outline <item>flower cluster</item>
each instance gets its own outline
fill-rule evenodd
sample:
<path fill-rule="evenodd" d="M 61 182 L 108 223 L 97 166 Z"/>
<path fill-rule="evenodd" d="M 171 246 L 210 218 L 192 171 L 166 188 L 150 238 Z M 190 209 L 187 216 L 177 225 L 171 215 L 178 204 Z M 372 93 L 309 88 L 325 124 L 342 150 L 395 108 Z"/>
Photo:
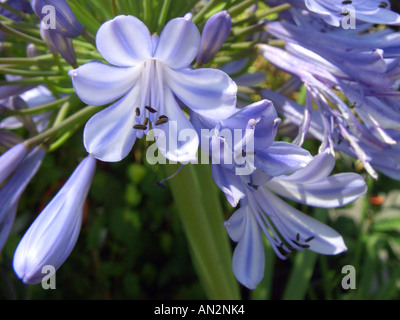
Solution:
<path fill-rule="evenodd" d="M 0 158 L 0 251 L 5 244 L 14 222 L 21 196 L 39 169 L 47 154 L 64 145 L 79 128 L 83 128 L 82 160 L 71 176 L 26 231 L 15 252 L 13 265 L 16 274 L 25 284 L 39 284 L 43 278 L 42 268 L 48 264 L 58 269 L 70 255 L 79 236 L 85 203 L 95 172 L 96 162 L 118 162 L 128 157 L 141 138 L 154 139 L 157 150 L 167 160 L 185 165 L 199 165 L 199 158 L 210 160 L 213 180 L 235 211 L 224 219 L 224 232 L 236 244 L 232 259 L 233 272 L 238 281 L 249 289 L 255 289 L 263 278 L 265 258 L 263 238 L 267 239 L 276 255 L 285 261 L 293 251 L 311 250 L 324 255 L 335 255 L 347 250 L 344 238 L 335 230 L 298 209 L 293 203 L 322 208 L 335 208 L 347 205 L 367 192 L 366 182 L 359 173 L 335 171 L 336 156 L 343 152 L 357 159 L 375 180 L 380 172 L 400 181 L 400 104 L 399 100 L 400 68 L 400 33 L 385 25 L 400 26 L 400 15 L 392 11 L 388 1 L 301 1 L 243 1 L 235 6 L 221 5 L 222 10 L 216 10 L 216 1 L 203 2 L 186 12 L 179 12 L 180 5 L 166 1 L 157 19 L 150 19 L 148 10 L 136 15 L 123 11 L 126 1 L 111 1 L 113 15 L 108 17 L 94 0 L 80 4 L 76 1 L 31 0 L 27 10 L 25 0 L 2 6 L 13 14 L 0 13 L 4 21 L 0 26 L 4 36 L 4 80 L 1 87 L 0 145 L 4 151 Z M 291 76 L 274 91 L 267 83 L 267 76 L 259 66 L 266 63 Z M 22 40 L 27 43 L 26 57 L 14 56 L 12 44 L 17 39 L 15 46 Z M 310 137 L 320 140 L 318 152 L 305 146 Z M 304 92 L 304 104 L 294 98 L 300 89 Z M 272 13 L 280 13 L 275 20 L 262 19 Z M 35 27 L 35 33 L 25 29 L 28 23 Z M 175 6 L 174 15 L 168 17 L 168 9 Z"/>

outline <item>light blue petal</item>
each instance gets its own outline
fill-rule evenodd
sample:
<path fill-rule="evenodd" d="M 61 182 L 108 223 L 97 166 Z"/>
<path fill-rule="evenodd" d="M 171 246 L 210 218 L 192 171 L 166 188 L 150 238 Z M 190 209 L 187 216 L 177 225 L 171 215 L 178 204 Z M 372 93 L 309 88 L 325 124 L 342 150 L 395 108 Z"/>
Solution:
<path fill-rule="evenodd" d="M 165 81 L 176 96 L 192 110 L 204 116 L 216 119 L 222 119 L 226 118 L 232 114 L 232 110 L 236 107 L 236 98 L 237 86 L 225 73 L 219 70 L 206 68 L 193 70 L 184 70 L 176 71 L 169 68 L 164 68 Z"/>
<path fill-rule="evenodd" d="M 244 215 L 244 219 L 243 233 L 234 251 L 232 264 L 234 274 L 238 281 L 249 289 L 255 289 L 264 276 L 265 261 L 264 248 L 261 233 L 258 224 L 249 207 L 246 205 L 246 212 Z"/>
<path fill-rule="evenodd" d="M 139 104 L 139 96 L 140 86 L 136 86 L 123 98 L 114 104 L 99 112 L 92 117 L 86 124 L 84 131 L 84 144 L 87 151 L 92 154 L 98 159 L 102 161 L 113 162 L 119 161 L 126 157 L 131 150 L 136 138 L 136 130 L 132 128 L 135 124 L 135 109 Z"/>
<path fill-rule="evenodd" d="M 134 66 L 147 59 L 151 59 L 153 50 L 150 32 L 144 23 L 135 17 L 131 16 L 125 16 L 121 15 L 104 23 L 99 29 L 96 36 L 96 45 L 99 52 L 108 62 L 117 66 Z"/>
<path fill-rule="evenodd" d="M 169 21 L 162 31 L 158 43 L 154 56 L 155 58 L 171 68 L 176 69 L 181 69 L 189 66 L 197 55 L 200 47 L 201 37 L 198 29 L 189 18 L 176 18 Z"/>
<path fill-rule="evenodd" d="M 199 145 L 199 138 L 193 126 L 178 105 L 172 94 L 169 90 L 165 90 L 165 115 L 169 119 L 167 123 L 156 126 L 153 124 L 154 135 L 156 139 L 158 148 L 165 158 L 171 160 L 169 161 L 183 162 L 195 161 Z"/>
<path fill-rule="evenodd" d="M 313 158 L 311 162 L 307 164 L 307 166 L 297 171 L 292 174 L 287 176 L 279 177 L 280 180 L 285 181 L 289 181 L 295 183 L 297 182 L 302 183 L 316 182 L 321 180 L 329 176 L 333 169 L 335 165 L 335 158 L 331 154 L 327 152 L 322 152 L 324 153 L 319 154 Z"/>
<path fill-rule="evenodd" d="M 223 191 L 228 201 L 232 207 L 236 207 L 241 199 L 243 199 L 246 195 L 246 191 L 244 185 L 239 176 L 236 175 L 225 168 L 221 165 L 215 164 L 211 164 L 213 178 L 218 187 Z"/>
<path fill-rule="evenodd" d="M 267 188 L 282 196 L 294 201 L 312 206 L 326 208 L 333 208 L 343 206 L 355 200 L 365 193 L 367 189 L 364 179 L 360 175 L 353 173 L 339 173 L 314 182 L 298 182 L 294 183 L 277 177 L 271 180 L 266 184 Z"/>
<path fill-rule="evenodd" d="M 257 150 L 254 158 L 255 166 L 260 170 L 271 176 L 278 176 L 290 173 L 305 167 L 312 159 L 312 157 L 308 151 L 291 143 L 283 142 L 274 142 L 271 146 L 264 150 Z"/>
<path fill-rule="evenodd" d="M 229 219 L 223 223 L 223 224 L 227 231 L 229 236 L 232 240 L 232 241 L 239 242 L 243 234 L 245 225 L 245 217 L 247 208 L 245 199 L 241 203 L 241 207 L 235 211 Z"/>
<path fill-rule="evenodd" d="M 304 240 L 310 237 L 314 237 L 312 241 L 307 242 L 309 249 L 321 254 L 334 255 L 347 250 L 347 248 L 340 234 L 328 226 L 313 218 L 299 211 L 288 204 L 266 189 L 260 190 L 257 194 L 257 198 L 265 213 L 268 213 L 279 217 L 286 229 L 290 230 L 292 234 L 296 235 L 299 234 Z M 259 199 L 264 198 L 264 200 Z"/>
<path fill-rule="evenodd" d="M 137 83 L 142 71 L 141 65 L 134 67 L 116 67 L 105 64 L 99 61 L 92 61 L 74 70 L 70 70 L 69 74 L 72 79 L 73 86 L 76 93 L 83 102 L 90 105 L 103 105 L 116 100 L 125 94 Z"/>

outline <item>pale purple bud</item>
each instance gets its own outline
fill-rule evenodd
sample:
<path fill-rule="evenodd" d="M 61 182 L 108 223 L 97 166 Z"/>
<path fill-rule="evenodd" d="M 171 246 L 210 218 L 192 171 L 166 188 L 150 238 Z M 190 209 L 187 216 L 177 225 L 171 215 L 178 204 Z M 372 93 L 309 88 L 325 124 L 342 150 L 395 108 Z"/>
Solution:
<path fill-rule="evenodd" d="M 70 8 L 65 0 L 31 0 L 31 5 L 33 10 L 38 17 L 45 24 L 47 29 L 51 29 L 57 33 L 70 38 L 74 38 L 78 36 L 82 33 L 84 28 L 77 20 L 74 14 Z"/>
<path fill-rule="evenodd" d="M 42 54 L 39 50 L 34 44 L 31 43 L 27 45 L 26 49 L 26 53 L 27 57 L 31 58 L 36 57 L 42 55 Z"/>
<path fill-rule="evenodd" d="M 23 237 L 16 250 L 13 263 L 15 273 L 25 284 L 39 284 L 45 275 L 42 272 L 43 267 L 50 266 L 57 270 L 64 262 L 68 257 L 76 243 L 81 227 L 84 204 L 88 193 L 95 170 L 96 162 L 95 158 L 90 154 L 78 166 L 65 184 L 56 195 L 35 220 Z"/>
<path fill-rule="evenodd" d="M 56 32 L 52 29 L 44 28 L 44 23 L 42 22 L 40 26 L 40 33 L 42 38 L 46 43 L 50 52 L 54 55 L 60 54 L 70 65 L 76 65 L 76 57 L 72 39 L 64 36 Z"/>
<path fill-rule="evenodd" d="M 10 149 L 0 156 L 0 185 L 6 180 L 17 167 L 19 164 L 24 158 L 28 151 L 28 150 L 25 144 L 21 143 L 19 143 Z"/>
<path fill-rule="evenodd" d="M 41 147 L 36 147 L 28 154 L 20 164 L 13 175 L 10 177 L 0 190 L 0 251 L 1 251 L 7 239 L 15 218 L 19 200 L 28 184 L 39 169 L 46 152 L 46 150 Z"/>
<path fill-rule="evenodd" d="M 225 10 L 217 13 L 211 16 L 207 21 L 205 25 L 203 30 L 201 39 L 200 52 L 197 58 L 197 63 L 200 65 L 208 63 L 214 56 L 222 46 L 229 35 L 231 30 L 232 25 L 230 16 L 228 12 Z"/>

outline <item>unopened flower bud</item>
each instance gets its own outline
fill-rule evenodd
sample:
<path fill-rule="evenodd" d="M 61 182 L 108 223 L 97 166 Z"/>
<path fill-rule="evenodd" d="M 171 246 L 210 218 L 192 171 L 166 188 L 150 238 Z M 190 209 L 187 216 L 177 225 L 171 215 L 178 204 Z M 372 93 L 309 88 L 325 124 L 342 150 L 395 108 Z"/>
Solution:
<path fill-rule="evenodd" d="M 45 24 L 45 28 L 50 29 L 57 33 L 62 35 L 65 37 L 74 38 L 80 35 L 83 31 L 83 26 L 79 23 L 71 9 L 65 0 L 31 0 L 31 5 L 33 10 L 38 17 Z"/>
<path fill-rule="evenodd" d="M 224 10 L 213 15 L 208 19 L 203 30 L 201 39 L 200 52 L 197 58 L 197 63 L 200 65 L 208 63 L 214 56 L 222 46 L 229 35 L 231 30 L 232 25 L 230 16 L 228 12 Z"/>

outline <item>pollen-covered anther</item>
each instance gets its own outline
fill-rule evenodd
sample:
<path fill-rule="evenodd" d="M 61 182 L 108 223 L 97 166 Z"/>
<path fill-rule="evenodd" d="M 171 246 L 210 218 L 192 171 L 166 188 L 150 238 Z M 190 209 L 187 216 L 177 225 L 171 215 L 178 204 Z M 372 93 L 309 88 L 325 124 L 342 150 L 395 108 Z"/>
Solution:
<path fill-rule="evenodd" d="M 158 120 L 154 122 L 155 127 L 156 126 L 167 123 L 169 119 L 168 118 L 167 116 L 163 115 L 161 115 Z"/>
<path fill-rule="evenodd" d="M 145 106 L 146 109 L 151 113 L 155 113 L 158 111 L 153 108 L 149 106 Z"/>
<path fill-rule="evenodd" d="M 139 130 L 146 130 L 147 128 L 147 126 L 143 124 L 137 124 L 133 126 L 134 129 Z"/>

